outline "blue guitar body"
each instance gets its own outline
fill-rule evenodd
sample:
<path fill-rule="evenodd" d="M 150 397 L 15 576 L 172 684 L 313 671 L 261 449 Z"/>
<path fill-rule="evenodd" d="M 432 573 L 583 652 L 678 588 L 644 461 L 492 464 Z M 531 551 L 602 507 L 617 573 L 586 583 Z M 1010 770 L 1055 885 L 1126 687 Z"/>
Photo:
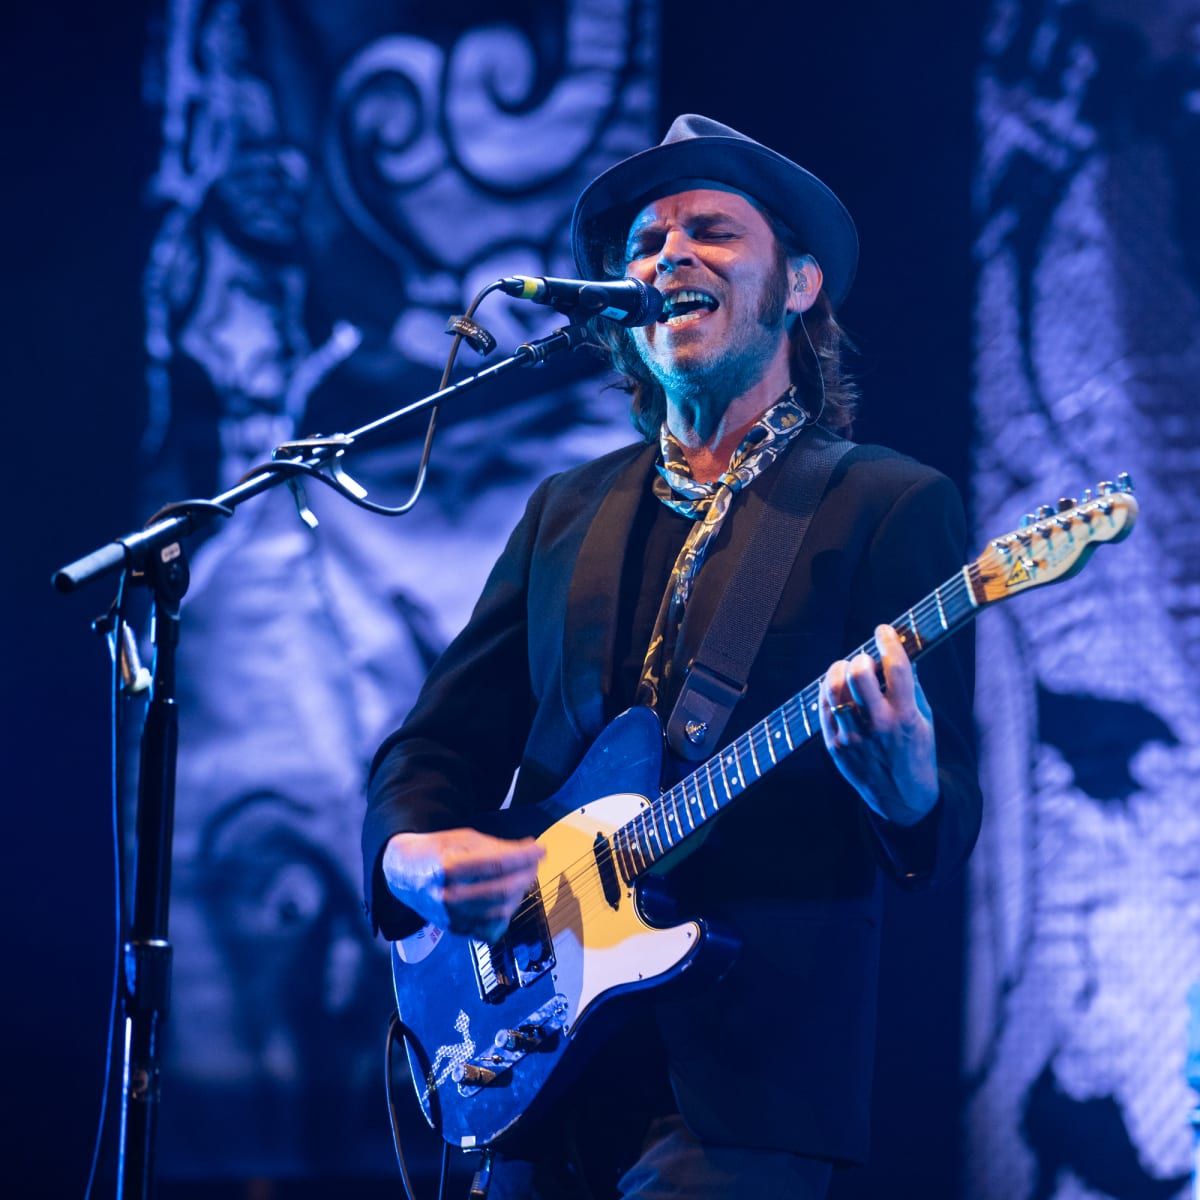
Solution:
<path fill-rule="evenodd" d="M 598 1026 L 597 1011 L 610 999 L 675 978 L 693 963 L 705 931 L 700 921 L 657 929 L 643 915 L 639 882 L 628 878 L 611 846 L 614 833 L 650 808 L 650 797 L 658 797 L 663 748 L 660 725 L 651 710 L 635 707 L 611 722 L 562 789 L 542 804 L 498 812 L 480 827 L 500 837 L 535 836 L 546 852 L 535 885 L 501 941 L 491 945 L 429 925 L 393 946 L 393 972 L 399 1014 L 411 1033 L 408 1049 L 410 1068 L 425 1117 L 450 1143 L 465 1147 L 485 1146 L 514 1133 L 553 1100 L 587 1055 L 586 1036 Z"/>

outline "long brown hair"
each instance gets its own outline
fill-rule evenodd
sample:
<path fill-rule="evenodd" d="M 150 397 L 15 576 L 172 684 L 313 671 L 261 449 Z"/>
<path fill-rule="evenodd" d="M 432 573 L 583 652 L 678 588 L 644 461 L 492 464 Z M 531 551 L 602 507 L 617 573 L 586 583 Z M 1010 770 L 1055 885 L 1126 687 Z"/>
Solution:
<path fill-rule="evenodd" d="M 794 320 L 788 335 L 790 346 L 789 361 L 791 376 L 810 415 L 824 427 L 845 437 L 850 434 L 858 400 L 858 390 L 844 363 L 845 354 L 855 346 L 839 322 L 823 289 L 811 307 Z M 591 323 L 595 334 L 619 379 L 612 385 L 631 394 L 631 421 L 647 441 L 655 441 L 666 416 L 666 397 L 660 384 L 655 380 L 637 352 L 630 330 L 599 317 Z M 769 211 L 756 204 L 775 235 L 779 271 L 786 271 L 788 260 L 805 254 L 793 233 Z M 611 226 L 602 257 L 606 276 L 615 279 L 624 275 L 624 259 Z"/>

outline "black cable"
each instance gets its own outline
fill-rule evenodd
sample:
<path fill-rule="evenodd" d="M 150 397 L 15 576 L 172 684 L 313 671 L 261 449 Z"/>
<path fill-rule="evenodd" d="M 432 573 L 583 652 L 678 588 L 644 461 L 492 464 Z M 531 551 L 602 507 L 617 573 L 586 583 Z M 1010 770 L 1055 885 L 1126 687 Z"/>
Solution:
<path fill-rule="evenodd" d="M 401 506 L 387 506 L 357 496 L 336 479 L 323 473 L 322 464 L 310 464 L 285 459 L 268 462 L 255 467 L 247 473 L 246 478 L 262 474 L 275 474 L 301 476 L 317 481 L 331 488 L 348 501 L 368 511 L 385 516 L 400 516 L 410 510 L 421 492 L 419 486 Z"/>
<path fill-rule="evenodd" d="M 416 482 L 412 493 L 408 501 L 399 508 L 401 512 L 406 511 L 416 503 L 423 489 L 427 467 L 432 448 L 438 413 L 440 405 L 434 404 L 431 409 Z M 465 334 L 461 332 L 455 332 L 439 384 L 438 391 L 444 390 L 448 385 L 455 362 Z M 471 321 L 484 298 L 502 286 L 502 280 L 496 280 L 486 285 L 476 293 L 464 315 L 467 321 Z"/>
<path fill-rule="evenodd" d="M 448 1181 L 448 1173 L 450 1149 L 449 1143 L 443 1140 L 442 1145 L 437 1200 L 445 1200 L 445 1188 Z"/>
<path fill-rule="evenodd" d="M 826 387 L 824 371 L 822 362 L 813 342 L 805 318 L 807 313 L 800 313 L 800 321 L 805 338 L 817 370 L 820 387 L 820 404 L 816 416 L 811 419 L 812 425 L 819 425 L 826 405 Z"/>
<path fill-rule="evenodd" d="M 115 941 L 106 1052 L 100 1108 L 94 1146 L 83 1200 L 89 1200 L 95 1183 L 103 1144 L 109 1096 L 111 1089 L 117 1013 L 120 991 L 120 970 L 125 930 L 123 895 L 123 848 L 120 775 L 120 714 L 121 680 L 120 667 L 125 593 L 128 571 L 123 571 L 120 576 L 117 593 L 113 608 L 113 645 L 110 704 L 110 771 Z"/>
<path fill-rule="evenodd" d="M 385 1044 L 385 1092 L 387 1101 L 391 1134 L 401 1180 L 407 1200 L 416 1200 L 400 1143 L 399 1120 L 392 1093 L 392 1050 L 398 1036 L 407 1039 L 409 1045 L 415 1048 L 416 1044 L 411 1030 L 400 1019 L 398 1011 L 394 1010 L 390 1016 Z M 441 1140 L 441 1156 L 437 1200 L 444 1200 L 449 1171 L 450 1144 L 440 1135 L 440 1110 L 436 1102 L 436 1089 L 431 1088 L 429 1094 L 430 1120 Z"/>
<path fill-rule="evenodd" d="M 402 1031 L 404 1027 L 397 1012 L 393 1011 L 389 1020 L 385 1044 L 385 1092 L 388 1108 L 392 1140 L 402 1184 L 407 1200 L 416 1200 L 400 1142 L 399 1121 L 392 1093 L 392 1049 L 398 1032 Z"/>
<path fill-rule="evenodd" d="M 414 507 L 423 491 L 435 434 L 439 404 L 434 404 L 431 408 L 415 482 L 408 498 L 399 505 L 392 506 L 380 504 L 358 496 L 337 479 L 324 473 L 325 462 L 313 464 L 285 459 L 275 459 L 251 468 L 240 478 L 239 483 L 261 474 L 274 474 L 303 476 L 330 487 L 346 500 L 372 513 L 392 517 L 404 515 Z M 454 336 L 437 391 L 443 391 L 447 386 L 465 333 L 457 332 Z M 500 287 L 500 281 L 494 281 L 480 290 L 473 299 L 465 315 L 468 320 L 472 318 L 479 305 L 486 296 Z M 156 519 L 177 507 L 187 508 L 203 502 L 186 501 L 180 506 L 169 506 L 156 515 Z M 229 510 L 220 505 L 212 505 L 213 509 L 225 516 Z"/>

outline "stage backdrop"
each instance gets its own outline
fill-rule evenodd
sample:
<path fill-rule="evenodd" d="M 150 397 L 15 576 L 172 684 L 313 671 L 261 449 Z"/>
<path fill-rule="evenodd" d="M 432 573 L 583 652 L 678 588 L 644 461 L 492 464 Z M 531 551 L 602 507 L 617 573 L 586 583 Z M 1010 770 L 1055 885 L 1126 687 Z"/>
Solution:
<path fill-rule="evenodd" d="M 978 698 L 988 816 L 972 866 L 968 1071 L 968 1196 L 975 1200 L 1075 1200 L 1082 1197 L 1161 1198 L 1184 1195 L 1189 1161 L 1188 1109 L 1194 1100 L 1184 1081 L 1187 991 L 1200 974 L 1200 700 L 1200 541 L 1195 532 L 1200 475 L 1200 10 L 1193 2 L 992 0 L 979 83 L 977 368 L 974 500 L 980 538 L 1008 529 L 1020 513 L 1127 469 L 1136 483 L 1143 517 L 1129 542 L 1099 552 L 1081 578 L 1028 596 L 980 621 Z"/>
<path fill-rule="evenodd" d="M 156 220 L 145 273 L 147 408 L 143 442 L 147 505 L 228 485 L 284 438 L 345 429 L 433 389 L 449 343 L 442 329 L 482 283 L 508 273 L 574 275 L 565 239 L 573 197 L 599 170 L 654 140 L 656 15 L 654 0 L 435 5 L 270 0 L 168 0 L 153 33 L 145 91 L 161 136 L 150 194 Z M 181 742 L 172 931 L 176 954 L 161 1154 L 167 1176 L 342 1174 L 393 1170 L 382 1104 L 382 1042 L 390 1001 L 385 946 L 371 941 L 360 902 L 359 841 L 364 771 L 375 746 L 408 710 L 427 665 L 459 626 L 536 480 L 633 438 L 622 395 L 602 390 L 592 371 L 529 372 L 447 411 L 426 494 L 414 515 L 395 522 L 365 513 L 318 488 L 307 497 L 321 524 L 308 529 L 286 489 L 250 503 L 195 551 L 181 664 Z M 398 502 L 412 476 L 421 424 L 349 464 L 377 499 Z M 551 327 L 554 314 L 495 297 L 478 313 L 504 349 Z M 489 696 L 479 695 L 479 722 L 487 721 Z"/>

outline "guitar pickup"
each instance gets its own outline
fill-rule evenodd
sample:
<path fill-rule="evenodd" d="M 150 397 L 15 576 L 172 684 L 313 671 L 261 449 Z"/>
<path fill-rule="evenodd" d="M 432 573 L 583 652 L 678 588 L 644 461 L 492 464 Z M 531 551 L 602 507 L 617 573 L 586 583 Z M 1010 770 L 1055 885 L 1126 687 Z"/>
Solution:
<path fill-rule="evenodd" d="M 599 875 L 605 900 L 614 911 L 618 910 L 621 896 L 621 886 L 617 876 L 616 867 L 612 845 L 603 833 L 597 833 L 593 845 L 593 852 L 597 871 Z"/>

